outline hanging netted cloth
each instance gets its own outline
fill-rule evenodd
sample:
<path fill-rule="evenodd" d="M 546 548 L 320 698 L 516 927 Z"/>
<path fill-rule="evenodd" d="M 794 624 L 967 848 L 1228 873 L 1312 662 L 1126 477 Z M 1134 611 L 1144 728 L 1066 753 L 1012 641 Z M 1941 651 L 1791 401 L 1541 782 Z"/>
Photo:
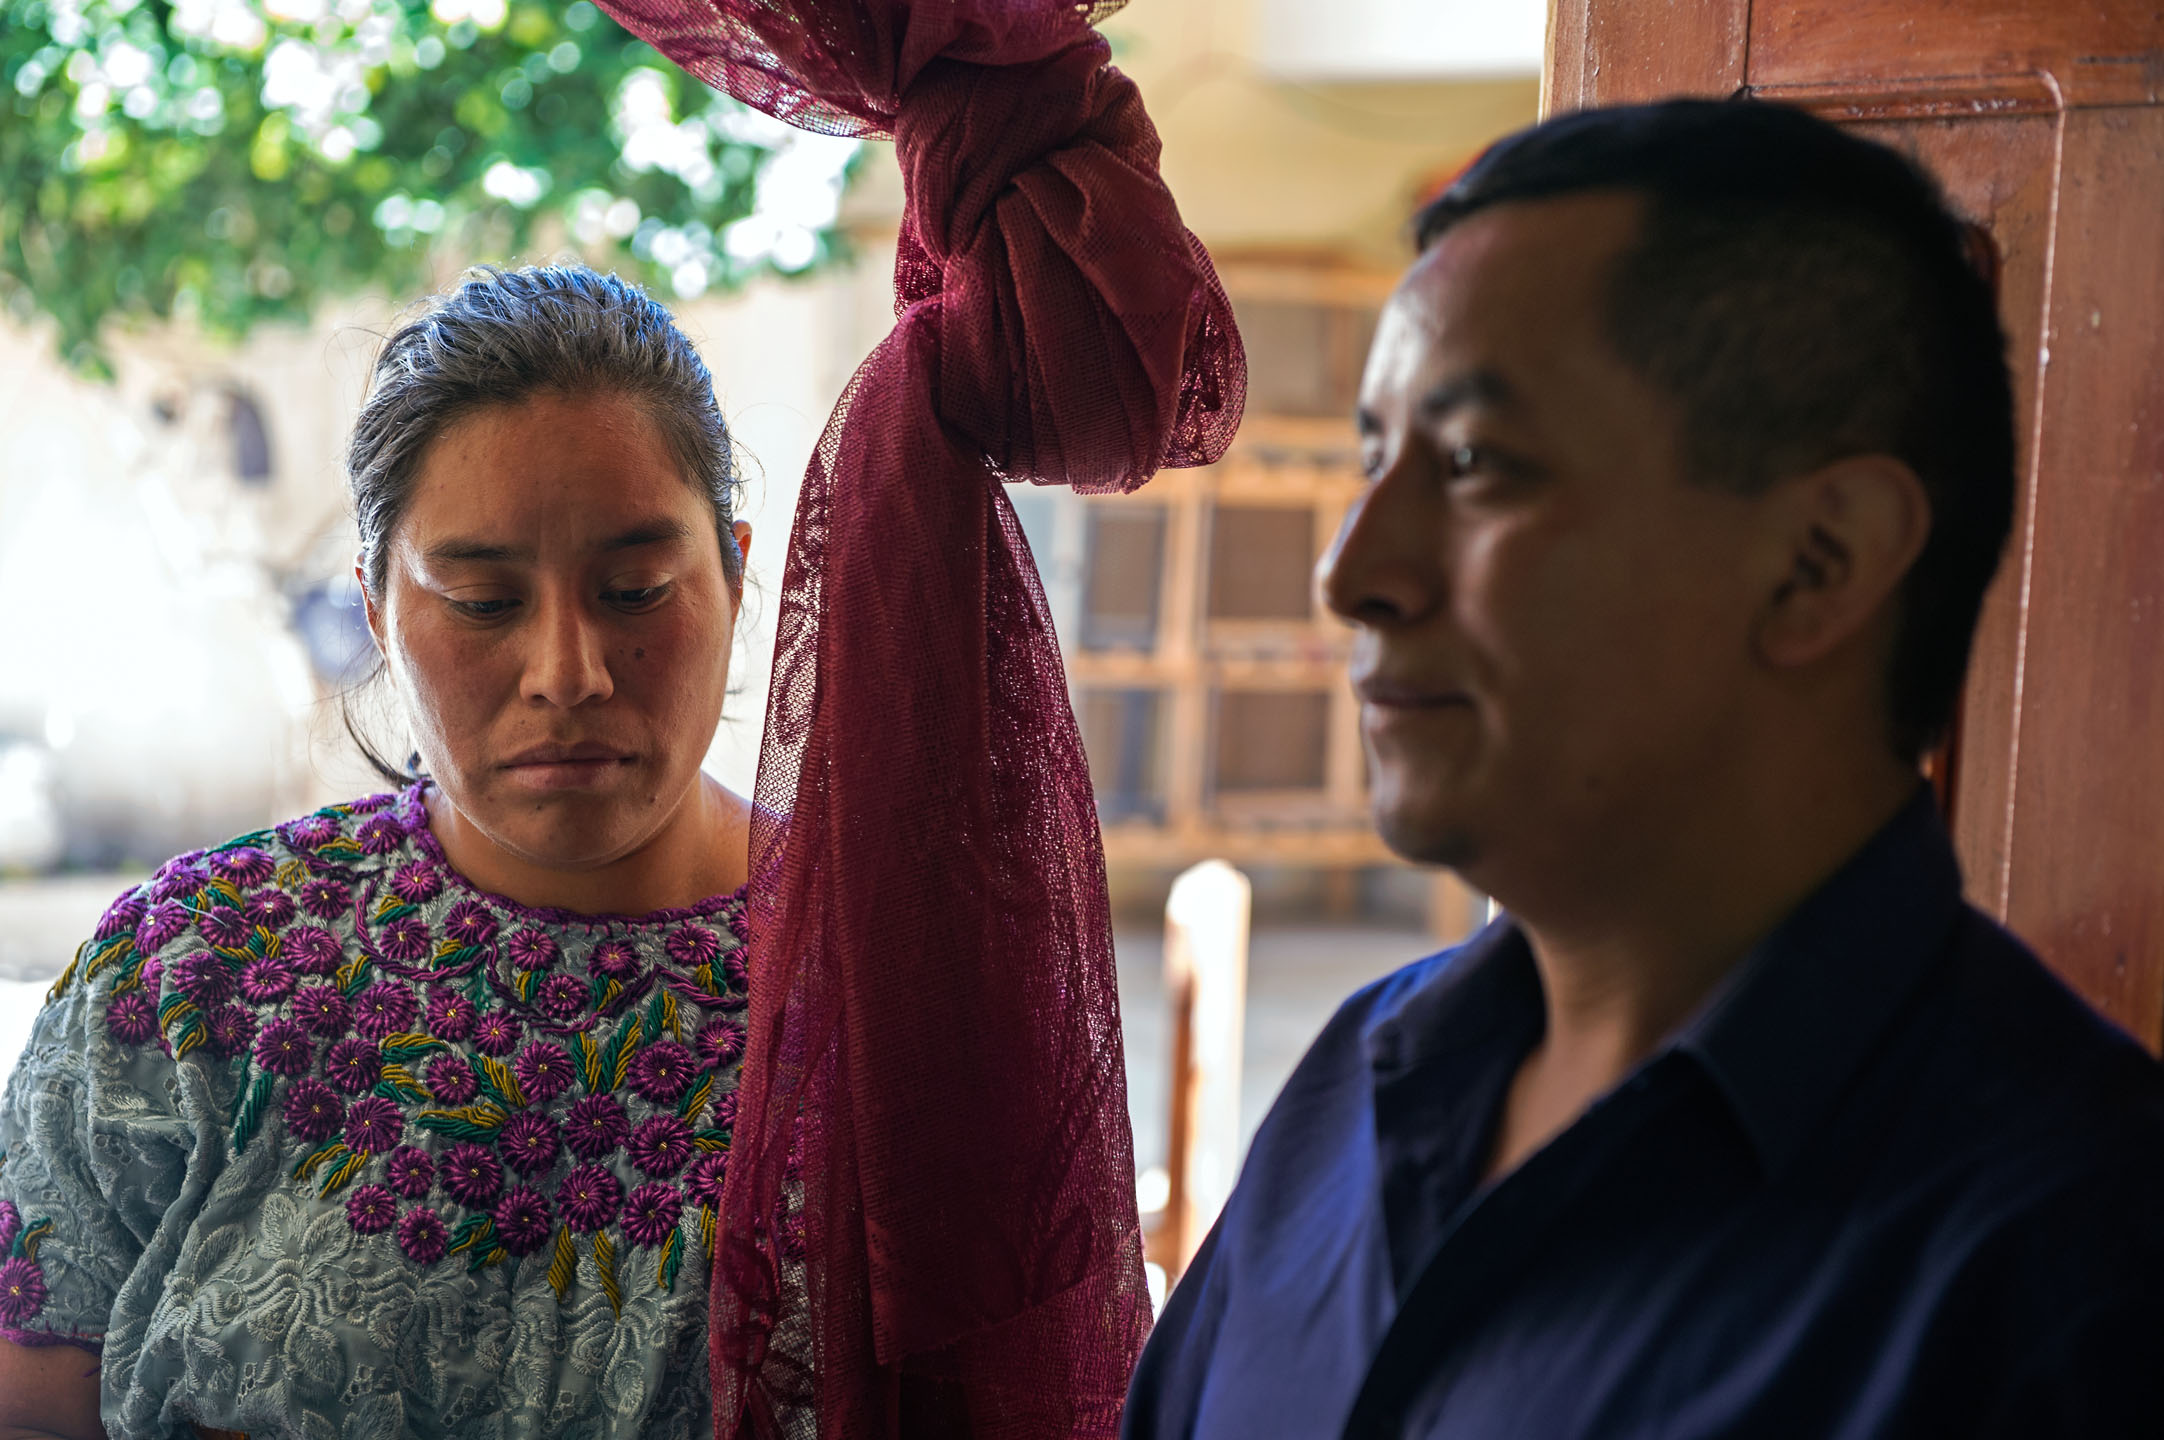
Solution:
<path fill-rule="evenodd" d="M 1058 0 L 602 0 L 624 25 L 709 84 L 800 127 L 894 140 L 908 195 L 896 270 L 898 324 L 847 385 L 805 476 L 784 576 L 753 839 L 751 1028 L 716 1244 L 712 1350 L 719 1435 L 815 1431 L 821 1438 L 1111 1436 L 1129 1371 L 1148 1326 L 1102 852 L 1088 773 L 1041 587 L 1002 482 L 1060 483 L 1088 492 L 1130 491 L 1160 467 L 1210 463 L 1224 452 L 1242 411 L 1245 368 L 1226 297 L 1158 175 L 1158 141 L 1132 83 L 1112 68 L 1091 23 L 1118 6 Z"/>

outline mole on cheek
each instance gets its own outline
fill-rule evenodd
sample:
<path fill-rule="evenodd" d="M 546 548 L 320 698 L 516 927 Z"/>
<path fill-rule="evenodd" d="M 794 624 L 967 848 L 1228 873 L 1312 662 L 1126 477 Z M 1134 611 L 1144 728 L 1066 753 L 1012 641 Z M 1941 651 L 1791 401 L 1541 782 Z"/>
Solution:
<path fill-rule="evenodd" d="M 634 659 L 643 659 L 645 653 L 643 648 L 635 648 L 634 653 Z"/>

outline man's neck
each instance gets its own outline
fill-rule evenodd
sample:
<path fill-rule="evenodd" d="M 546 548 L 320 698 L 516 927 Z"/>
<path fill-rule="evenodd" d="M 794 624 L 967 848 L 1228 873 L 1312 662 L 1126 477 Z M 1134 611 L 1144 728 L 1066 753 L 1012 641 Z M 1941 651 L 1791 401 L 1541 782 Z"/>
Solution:
<path fill-rule="evenodd" d="M 1646 845 L 1627 885 L 1606 889 L 1598 905 L 1573 904 L 1511 912 L 1530 942 L 1545 996 L 1546 1031 L 1512 1085 L 1490 1170 L 1497 1175 L 1513 1167 L 1615 1085 L 1688 1019 L 1755 945 L 1832 876 L 1912 798 L 1918 780 L 1903 767 L 1891 765 L 1845 784 L 1788 790 L 1773 779 L 1732 797 L 1726 809 L 1703 807 L 1663 843 Z"/>

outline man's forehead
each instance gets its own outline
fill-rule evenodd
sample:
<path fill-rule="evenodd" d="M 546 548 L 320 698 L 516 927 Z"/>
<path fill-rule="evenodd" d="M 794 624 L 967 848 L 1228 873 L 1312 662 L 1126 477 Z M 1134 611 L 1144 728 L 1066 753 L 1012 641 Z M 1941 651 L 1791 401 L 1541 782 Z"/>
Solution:
<path fill-rule="evenodd" d="M 1627 191 L 1594 191 L 1556 197 L 1498 203 L 1459 222 L 1433 243 L 1404 275 L 1380 317 L 1364 387 L 1402 385 L 1431 370 L 1496 364 L 1508 353 L 1526 354 L 1554 340 L 1572 343 L 1600 326 L 1613 260 L 1636 233 L 1642 201 Z"/>

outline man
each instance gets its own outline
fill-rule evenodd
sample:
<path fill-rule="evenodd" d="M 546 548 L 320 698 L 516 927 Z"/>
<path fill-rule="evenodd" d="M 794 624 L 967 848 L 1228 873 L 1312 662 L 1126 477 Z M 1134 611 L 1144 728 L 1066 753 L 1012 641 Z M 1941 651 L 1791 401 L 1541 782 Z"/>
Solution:
<path fill-rule="evenodd" d="M 1451 867 L 1509 912 L 1465 947 L 1415 964 L 1353 997 L 1324 1030 L 1261 1127 L 1237 1189 L 1159 1322 L 1133 1382 L 1129 1437 L 2156 1436 L 2164 1433 L 2164 1070 L 2061 986 L 2018 941 L 1962 902 L 1955 860 L 1918 766 L 1956 706 L 1978 607 L 2009 530 L 2014 480 L 2010 391 L 1991 294 L 1933 184 L 1899 156 L 1793 111 L 1755 103 L 1680 102 L 1562 117 L 1499 143 L 1418 220 L 1421 254 L 1382 315 L 1358 415 L 1370 481 L 1320 568 L 1327 603 L 1350 624 L 1379 827 L 1402 855 Z"/>

